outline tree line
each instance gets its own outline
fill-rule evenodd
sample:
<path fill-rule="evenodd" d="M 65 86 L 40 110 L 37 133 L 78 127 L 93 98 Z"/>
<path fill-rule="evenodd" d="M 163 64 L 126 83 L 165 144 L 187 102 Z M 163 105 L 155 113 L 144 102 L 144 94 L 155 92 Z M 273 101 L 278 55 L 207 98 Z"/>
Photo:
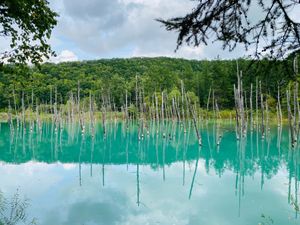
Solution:
<path fill-rule="evenodd" d="M 277 98 L 278 85 L 284 98 L 285 90 L 290 82 L 298 80 L 294 70 L 292 57 L 280 61 L 263 59 L 255 61 L 246 59 L 230 60 L 191 60 L 161 57 L 156 58 L 103 59 L 91 61 L 67 62 L 57 64 L 45 63 L 37 67 L 33 67 L 21 65 L 4 65 L 0 72 L 0 109 L 6 110 L 13 101 L 20 106 L 22 96 L 25 96 L 25 105 L 29 105 L 33 96 L 35 101 L 45 105 L 51 101 L 51 92 L 56 91 L 58 103 L 64 104 L 68 101 L 71 92 L 76 94 L 79 82 L 81 99 L 88 99 L 91 93 L 99 102 L 103 95 L 109 96 L 117 109 L 124 105 L 126 92 L 131 103 L 135 102 L 135 87 L 137 78 L 142 88 L 145 99 L 150 99 L 153 94 L 163 92 L 172 95 L 180 94 L 180 86 L 182 81 L 192 101 L 197 102 L 201 108 L 206 106 L 210 89 L 214 91 L 214 95 L 221 109 L 233 109 L 235 104 L 233 87 L 237 80 L 237 63 L 243 74 L 243 84 L 245 93 L 250 92 L 250 84 L 255 84 L 257 80 L 261 81 L 262 90 L 270 101 Z"/>

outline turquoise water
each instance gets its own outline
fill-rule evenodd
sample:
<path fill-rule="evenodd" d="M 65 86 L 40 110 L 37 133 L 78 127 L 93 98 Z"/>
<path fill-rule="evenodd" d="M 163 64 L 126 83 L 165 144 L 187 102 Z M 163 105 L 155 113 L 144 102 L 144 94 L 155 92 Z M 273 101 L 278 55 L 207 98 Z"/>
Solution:
<path fill-rule="evenodd" d="M 299 149 L 292 149 L 289 144 L 289 133 L 285 127 L 281 130 L 276 127 L 271 127 L 270 131 L 263 140 L 259 132 L 249 132 L 244 140 L 237 141 L 233 125 L 224 125 L 217 129 L 213 124 L 201 126 L 202 147 L 198 147 L 198 142 L 192 124 L 187 124 L 185 129 L 181 126 L 170 123 L 161 128 L 157 135 L 155 126 L 149 125 L 149 134 L 138 140 L 137 126 L 131 123 L 127 130 L 124 123 L 108 123 L 107 134 L 103 136 L 103 128 L 98 124 L 94 137 L 87 131 L 83 136 L 76 125 L 67 125 L 61 130 L 56 131 L 51 123 L 43 125 L 41 130 L 35 129 L 32 133 L 28 130 L 16 129 L 12 133 L 7 124 L 2 123 L 0 133 L 0 172 L 1 180 L 0 189 L 3 195 L 9 198 L 17 192 L 22 196 L 29 199 L 30 204 L 26 209 L 27 218 L 36 218 L 38 224 L 86 224 L 181 224 L 265 224 L 300 224 L 299 216 L 297 212 L 300 165 Z M 164 139 L 162 133 L 167 134 Z"/>

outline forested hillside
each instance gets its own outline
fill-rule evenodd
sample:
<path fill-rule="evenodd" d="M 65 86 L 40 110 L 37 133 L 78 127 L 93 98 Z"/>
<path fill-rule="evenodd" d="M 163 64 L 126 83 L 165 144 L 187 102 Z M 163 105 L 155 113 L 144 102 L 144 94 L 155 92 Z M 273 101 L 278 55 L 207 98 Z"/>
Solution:
<path fill-rule="evenodd" d="M 57 88 L 58 98 L 58 102 L 65 103 L 69 98 L 71 92 L 76 93 L 79 81 L 81 92 L 81 98 L 88 97 L 91 92 L 94 95 L 96 100 L 100 101 L 102 94 L 109 95 L 118 109 L 124 102 L 126 90 L 127 90 L 130 101 L 134 103 L 136 78 L 142 86 L 144 97 L 150 99 L 154 92 L 160 93 L 163 91 L 169 94 L 173 94 L 180 93 L 180 83 L 183 79 L 186 91 L 193 95 L 195 101 L 199 101 L 200 105 L 205 107 L 210 88 L 214 89 L 214 94 L 221 108 L 234 108 L 233 86 L 236 81 L 236 76 L 237 64 L 236 60 L 217 60 L 209 61 L 205 60 L 201 61 L 159 57 L 158 58 L 103 59 L 94 61 L 72 62 L 56 64 L 45 63 L 38 68 L 34 67 L 30 67 L 4 66 L 0 71 L 0 108 L 3 109 L 7 108 L 8 104 L 13 102 L 13 97 L 15 96 L 17 104 L 21 105 L 21 97 L 24 92 L 26 106 L 30 102 L 33 94 L 35 102 L 44 103 L 50 103 L 50 92 Z M 288 85 L 289 81 L 296 79 L 293 69 L 293 60 L 277 61 L 270 61 L 264 60 L 255 62 L 247 60 L 238 60 L 239 69 L 243 71 L 243 83 L 247 96 L 252 82 L 255 91 L 256 79 L 261 80 L 263 92 L 270 97 L 276 98 L 278 84 L 281 88 L 283 97 L 285 92 L 284 88 Z"/>

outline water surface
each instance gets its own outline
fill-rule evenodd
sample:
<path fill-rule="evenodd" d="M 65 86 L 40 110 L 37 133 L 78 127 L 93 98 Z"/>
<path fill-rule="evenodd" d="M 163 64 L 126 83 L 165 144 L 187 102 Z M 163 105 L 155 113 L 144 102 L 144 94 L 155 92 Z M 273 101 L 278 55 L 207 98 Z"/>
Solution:
<path fill-rule="evenodd" d="M 234 126 L 225 124 L 219 128 L 211 124 L 201 126 L 202 146 L 200 148 L 191 123 L 184 127 L 170 123 L 158 129 L 150 124 L 149 133 L 139 140 L 136 124 L 130 124 L 127 130 L 124 123 L 108 123 L 105 136 L 101 125 L 97 125 L 95 135 L 90 134 L 89 127 L 83 136 L 76 125 L 65 125 L 63 129 L 56 132 L 52 123 L 44 123 L 41 130 L 16 129 L 12 132 L 7 123 L 1 123 L 0 138 L 0 170 L 1 180 L 0 189 L 4 196 L 10 197 L 17 191 L 31 201 L 26 213 L 28 217 L 37 219 L 38 224 L 48 225 L 57 224 L 106 224 L 177 224 L 181 225 L 192 224 L 272 224 L 300 224 L 297 213 L 300 164 L 299 150 L 290 148 L 288 129 L 278 129 L 273 126 L 263 140 L 259 131 L 248 132 L 244 140 L 237 141 Z"/>

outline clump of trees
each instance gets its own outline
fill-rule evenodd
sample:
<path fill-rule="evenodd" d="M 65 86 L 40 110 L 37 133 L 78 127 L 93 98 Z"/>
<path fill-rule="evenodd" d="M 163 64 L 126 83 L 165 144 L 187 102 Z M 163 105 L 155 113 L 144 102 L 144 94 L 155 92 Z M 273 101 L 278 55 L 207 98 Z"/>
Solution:
<path fill-rule="evenodd" d="M 185 90 L 197 104 L 205 108 L 207 104 L 210 89 L 214 90 L 214 96 L 217 100 L 220 109 L 233 109 L 235 105 L 235 100 L 233 96 L 233 85 L 237 82 L 236 71 L 236 60 L 215 60 L 211 61 L 205 60 L 200 61 L 194 60 L 176 59 L 159 57 L 153 58 L 109 59 L 92 61 L 74 62 L 55 64 L 46 63 L 41 65 L 40 68 L 23 66 L 5 65 L 0 74 L 0 109 L 7 110 L 8 106 L 14 102 L 17 106 L 21 106 L 22 94 L 24 98 L 24 104 L 29 106 L 33 93 L 35 102 L 42 104 L 50 104 L 52 91 L 52 99 L 54 103 L 54 90 L 57 90 L 57 102 L 65 105 L 70 98 L 71 91 L 75 96 L 77 92 L 78 82 L 80 82 L 80 94 L 81 102 L 89 102 L 90 93 L 95 97 L 95 101 L 101 101 L 101 96 L 108 95 L 116 110 L 120 110 L 125 103 L 125 97 L 127 93 L 128 106 L 135 101 L 136 75 L 141 86 L 144 99 L 150 102 L 154 93 L 165 93 L 170 96 L 176 96 L 181 90 L 181 80 L 185 86 Z M 243 83 L 244 89 L 249 95 L 251 83 L 255 84 L 257 79 L 261 81 L 262 90 L 269 99 L 278 99 L 278 84 L 280 88 L 280 95 L 285 96 L 285 89 L 290 82 L 297 80 L 293 68 L 293 60 L 275 61 L 264 60 L 254 61 L 239 59 L 239 66 L 243 73 Z"/>

